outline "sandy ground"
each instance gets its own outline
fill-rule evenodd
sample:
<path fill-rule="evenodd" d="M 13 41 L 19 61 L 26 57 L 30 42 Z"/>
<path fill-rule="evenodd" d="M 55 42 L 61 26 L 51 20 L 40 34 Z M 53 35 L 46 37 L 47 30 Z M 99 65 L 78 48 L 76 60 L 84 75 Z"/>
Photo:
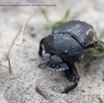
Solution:
<path fill-rule="evenodd" d="M 25 31 L 25 37 L 24 35 L 25 41 L 19 46 L 14 46 L 10 55 L 11 62 L 12 64 L 12 68 L 13 72 L 12 75 L 8 73 L 8 69 L 1 66 L 0 67 L 0 103 L 55 103 L 104 103 L 104 58 L 99 58 L 95 60 L 92 61 L 89 67 L 84 68 L 83 64 L 87 63 L 85 62 L 81 63 L 81 70 L 80 68 L 81 74 L 81 79 L 77 88 L 67 94 L 63 94 L 59 93 L 70 83 L 63 76 L 61 72 L 53 72 L 45 68 L 39 68 L 38 65 L 41 61 L 37 54 L 39 45 L 39 41 L 45 36 L 50 34 L 52 30 L 48 30 L 43 27 L 46 22 L 42 15 L 38 11 L 34 16 L 28 24 Z M 85 21 L 93 25 L 99 37 L 103 40 L 104 40 L 104 6 L 104 1 L 102 0 L 74 0 L 64 1 L 60 0 L 61 2 L 53 0 L 51 3 L 58 5 L 55 7 L 45 7 L 47 8 L 49 13 L 49 17 L 52 21 L 59 20 L 62 16 L 64 12 L 67 8 L 71 8 L 71 13 L 70 18 L 73 19 L 77 19 Z M 0 42 L 1 40 L 0 47 L 0 58 L 4 57 L 3 56 L 8 50 L 11 44 L 11 43 L 19 29 L 20 25 L 27 20 L 27 19 L 32 13 L 36 8 L 37 7 L 16 7 L 18 8 L 10 7 L 0 7 Z M 42 88 L 42 90 L 46 92 L 51 100 L 47 99 L 42 96 L 35 90 L 36 86 L 36 85 L 40 85 Z M 21 3 L 27 3 L 27 2 L 33 3 L 33 1 L 31 0 L 31 2 L 29 0 L 25 1 Z M 48 0 L 44 0 L 43 3 L 47 3 Z M 6 3 L 6 1 L 5 2 L 1 1 L 0 2 L 1 3 Z M 16 42 L 19 42 L 19 37 L 18 39 Z"/>

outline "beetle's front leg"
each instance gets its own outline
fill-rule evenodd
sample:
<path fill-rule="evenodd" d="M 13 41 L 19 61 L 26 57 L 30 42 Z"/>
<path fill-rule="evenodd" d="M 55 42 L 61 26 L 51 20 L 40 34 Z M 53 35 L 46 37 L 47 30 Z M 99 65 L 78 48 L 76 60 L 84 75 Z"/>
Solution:
<path fill-rule="evenodd" d="M 73 90 L 76 86 L 77 88 L 78 83 L 80 79 L 80 77 L 78 71 L 75 66 L 74 64 L 70 65 L 69 64 L 69 69 L 64 71 L 65 72 L 65 76 L 66 76 L 68 80 L 74 82 L 74 84 L 65 88 L 65 90 L 61 93 L 67 93 L 71 90 Z"/>
<path fill-rule="evenodd" d="M 40 57 L 41 55 L 42 57 L 43 46 L 42 48 L 43 42 L 45 39 L 44 37 L 42 40 L 41 38 L 39 49 L 38 53 Z"/>

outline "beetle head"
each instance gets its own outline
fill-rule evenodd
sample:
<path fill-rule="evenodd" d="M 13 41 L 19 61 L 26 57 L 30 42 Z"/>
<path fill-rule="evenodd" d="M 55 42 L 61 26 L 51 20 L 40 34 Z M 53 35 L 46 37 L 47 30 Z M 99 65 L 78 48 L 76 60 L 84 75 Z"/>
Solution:
<path fill-rule="evenodd" d="M 63 61 L 59 56 L 55 55 L 54 55 L 50 57 L 49 56 L 45 57 L 43 61 L 44 61 L 44 63 L 47 67 L 53 71 L 63 71 L 67 69 L 69 69 L 67 64 L 63 63 Z"/>

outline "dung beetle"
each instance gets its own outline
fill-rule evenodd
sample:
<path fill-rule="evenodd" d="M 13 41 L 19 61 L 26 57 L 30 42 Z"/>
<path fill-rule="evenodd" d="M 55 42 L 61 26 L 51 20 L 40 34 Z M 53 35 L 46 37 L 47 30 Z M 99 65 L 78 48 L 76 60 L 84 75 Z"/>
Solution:
<path fill-rule="evenodd" d="M 45 63 L 46 66 L 51 68 L 51 70 L 58 71 L 63 71 L 65 73 L 65 77 L 70 81 L 73 82 L 73 85 L 66 87 L 64 91 L 61 93 L 67 93 L 71 90 L 72 90 L 77 86 L 80 79 L 80 77 L 77 68 L 75 66 L 75 62 L 77 62 L 83 59 L 84 55 L 84 50 L 94 47 L 95 45 L 93 37 L 93 30 L 94 32 L 93 26 L 92 26 L 89 24 L 88 23 L 77 20 L 71 20 L 53 29 L 52 34 L 44 38 L 40 41 L 39 52 L 38 51 L 39 56 L 43 57 L 42 53 L 43 49 L 44 46 L 45 53 L 50 55 Z"/>

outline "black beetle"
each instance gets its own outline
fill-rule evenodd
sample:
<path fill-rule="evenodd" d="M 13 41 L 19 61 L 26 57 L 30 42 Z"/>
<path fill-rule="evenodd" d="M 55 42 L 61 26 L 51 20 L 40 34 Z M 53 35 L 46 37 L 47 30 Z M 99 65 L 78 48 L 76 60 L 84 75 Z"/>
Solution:
<path fill-rule="evenodd" d="M 84 55 L 84 50 L 89 48 L 94 47 L 93 32 L 93 26 L 92 26 L 89 24 L 88 23 L 77 20 L 71 20 L 71 21 L 64 23 L 64 24 L 57 27 L 52 31 L 52 34 L 42 39 L 40 42 L 39 52 L 39 56 L 42 56 L 43 47 L 44 45 L 45 53 L 48 53 L 50 56 L 45 64 L 53 70 L 59 71 L 59 70 L 64 72 L 67 79 L 73 82 L 74 82 L 74 84 L 65 88 L 65 90 L 61 93 L 67 93 L 71 90 L 75 88 L 78 84 L 80 77 L 78 71 L 75 66 L 75 62 L 77 62 L 83 59 Z"/>

